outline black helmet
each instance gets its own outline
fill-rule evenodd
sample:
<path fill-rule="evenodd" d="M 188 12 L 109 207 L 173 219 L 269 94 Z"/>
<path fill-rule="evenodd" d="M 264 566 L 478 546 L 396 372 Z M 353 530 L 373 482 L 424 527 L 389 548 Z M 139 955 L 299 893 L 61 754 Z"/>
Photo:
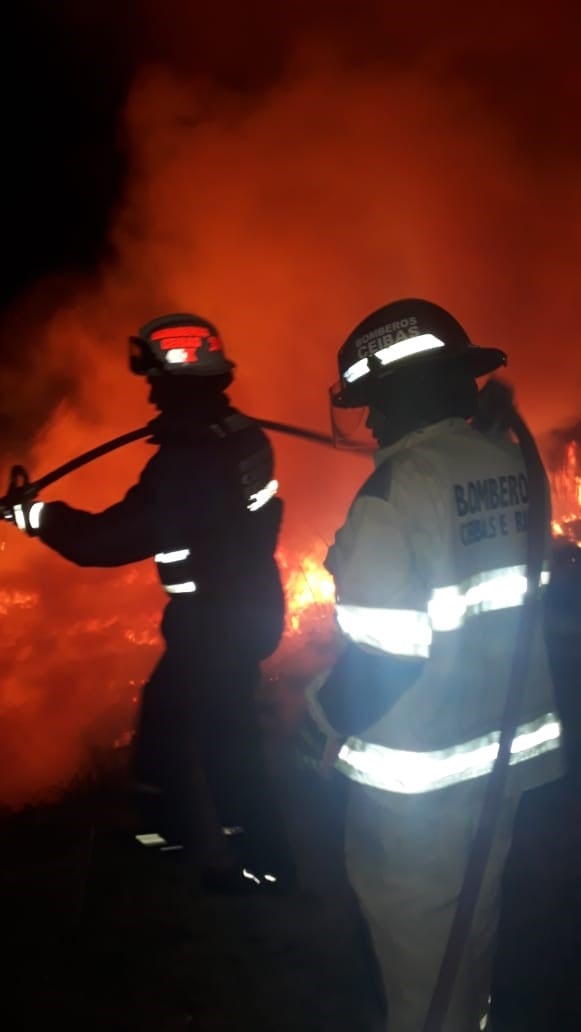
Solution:
<path fill-rule="evenodd" d="M 138 375 L 151 376 L 168 375 L 172 376 L 181 375 L 208 377 L 222 376 L 231 372 L 235 365 L 226 358 L 222 342 L 215 326 L 205 319 L 190 313 L 175 313 L 154 318 L 139 329 L 138 334 L 129 338 L 130 350 L 129 362 L 131 371 Z"/>
<path fill-rule="evenodd" d="M 370 387 L 376 387 L 377 381 L 404 367 L 408 368 L 419 362 L 457 359 L 465 363 L 468 370 L 474 378 L 490 373 L 507 362 L 506 353 L 496 348 L 477 347 L 473 344 L 460 324 L 445 310 L 436 304 L 421 299 L 405 299 L 393 302 L 373 312 L 353 330 L 338 353 L 339 382 L 331 388 L 331 402 L 334 407 L 354 408 L 366 405 L 370 400 Z"/>

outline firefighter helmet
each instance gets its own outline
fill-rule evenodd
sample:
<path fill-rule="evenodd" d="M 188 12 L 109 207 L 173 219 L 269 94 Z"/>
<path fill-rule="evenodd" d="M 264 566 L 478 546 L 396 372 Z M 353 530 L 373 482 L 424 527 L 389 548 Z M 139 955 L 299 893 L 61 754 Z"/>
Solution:
<path fill-rule="evenodd" d="M 137 335 L 129 338 L 130 350 L 130 368 L 133 373 L 146 376 L 175 375 L 193 375 L 203 377 L 222 376 L 232 371 L 234 364 L 226 358 L 222 342 L 215 326 L 204 318 L 188 313 L 175 313 L 154 318 L 140 328 Z"/>
<path fill-rule="evenodd" d="M 351 333 L 339 351 L 338 360 L 340 380 L 330 389 L 332 406 L 343 408 L 354 408 L 367 405 L 372 391 L 376 391 L 378 381 L 404 367 L 408 368 L 417 362 L 452 360 L 462 360 L 475 378 L 492 372 L 507 361 L 505 353 L 497 348 L 487 348 L 474 345 L 458 321 L 437 304 L 420 299 L 406 299 L 393 302 L 375 311 L 361 322 Z"/>

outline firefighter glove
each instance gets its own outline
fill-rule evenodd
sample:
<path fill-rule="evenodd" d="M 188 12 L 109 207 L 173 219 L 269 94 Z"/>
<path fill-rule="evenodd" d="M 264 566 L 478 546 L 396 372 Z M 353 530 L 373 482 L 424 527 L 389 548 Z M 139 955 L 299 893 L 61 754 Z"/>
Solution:
<path fill-rule="evenodd" d="M 14 504 L 11 509 L 4 511 L 4 518 L 8 520 L 12 520 L 19 529 L 25 532 L 30 536 L 37 536 L 39 532 L 44 503 L 40 501 L 32 499 L 28 499 Z"/>

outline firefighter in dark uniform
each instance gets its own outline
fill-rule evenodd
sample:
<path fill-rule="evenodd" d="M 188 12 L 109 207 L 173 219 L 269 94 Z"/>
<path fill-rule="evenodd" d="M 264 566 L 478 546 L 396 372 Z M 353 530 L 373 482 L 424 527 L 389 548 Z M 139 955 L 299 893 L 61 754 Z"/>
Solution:
<path fill-rule="evenodd" d="M 147 377 L 150 401 L 160 413 L 152 422 L 150 443 L 158 449 L 122 501 L 95 515 L 58 502 L 29 502 L 20 508 L 18 523 L 64 557 L 81 566 L 114 567 L 153 557 L 169 600 L 161 623 L 166 650 L 144 689 L 135 744 L 135 771 L 138 794 L 139 840 L 144 845 L 195 847 L 194 828 L 199 825 L 200 774 L 205 782 L 220 829 L 238 845 L 204 875 L 213 888 L 277 891 L 293 883 L 293 863 L 266 772 L 253 696 L 260 677 L 260 662 L 274 652 L 283 632 L 284 596 L 274 555 L 284 507 L 277 494 L 271 445 L 258 424 L 232 407 L 225 393 L 232 380 L 233 363 L 226 358 L 218 332 L 209 321 L 191 314 L 170 314 L 149 321 L 130 342 L 131 372 Z"/>

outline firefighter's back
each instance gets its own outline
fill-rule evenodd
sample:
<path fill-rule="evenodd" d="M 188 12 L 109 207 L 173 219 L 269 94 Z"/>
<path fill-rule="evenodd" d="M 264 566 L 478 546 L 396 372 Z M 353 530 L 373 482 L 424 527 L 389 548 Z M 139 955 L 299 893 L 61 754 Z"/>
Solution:
<path fill-rule="evenodd" d="M 162 627 L 167 638 L 186 636 L 208 646 L 214 639 L 223 648 L 239 648 L 244 642 L 263 658 L 274 650 L 283 630 L 284 600 L 275 554 L 284 506 L 277 494 L 272 447 L 257 423 L 231 408 L 220 421 L 189 433 L 182 427 L 179 436 L 161 437 L 157 481 L 157 507 L 164 545 L 155 558 L 160 579 L 170 599 Z"/>
<path fill-rule="evenodd" d="M 365 736 L 367 740 L 402 750 L 432 754 L 442 760 L 431 767 L 437 787 L 473 778 L 491 768 L 491 747 L 497 741 L 526 586 L 527 519 L 529 502 L 528 478 L 520 449 L 508 440 L 489 438 L 458 420 L 449 420 L 439 433 L 420 435 L 415 446 L 393 455 L 389 498 L 407 526 L 414 573 L 409 597 L 417 607 L 422 597 L 430 628 L 429 659 L 416 683 Z M 540 611 L 527 670 L 523 670 L 524 692 L 517 736 L 514 745 L 510 783 L 526 788 L 560 774 L 557 744 L 558 728 Z M 547 559 L 550 553 L 550 529 L 547 525 Z M 454 759 L 447 768 L 446 757 L 454 752 Z M 541 580 L 548 581 L 547 562 Z M 459 746 L 465 749 L 464 761 L 458 753 Z"/>

